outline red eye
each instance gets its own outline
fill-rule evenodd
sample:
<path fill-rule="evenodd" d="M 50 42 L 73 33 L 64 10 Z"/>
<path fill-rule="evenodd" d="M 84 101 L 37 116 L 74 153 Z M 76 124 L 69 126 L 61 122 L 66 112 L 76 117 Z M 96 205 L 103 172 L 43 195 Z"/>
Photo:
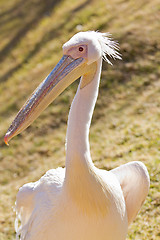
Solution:
<path fill-rule="evenodd" d="M 79 51 L 82 52 L 84 50 L 83 47 L 79 47 Z"/>

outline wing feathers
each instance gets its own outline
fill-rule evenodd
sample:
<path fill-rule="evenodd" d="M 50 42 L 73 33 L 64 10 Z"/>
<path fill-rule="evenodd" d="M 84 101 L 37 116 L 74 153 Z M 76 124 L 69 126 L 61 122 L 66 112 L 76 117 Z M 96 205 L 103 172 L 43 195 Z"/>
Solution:
<path fill-rule="evenodd" d="M 56 196 L 58 192 L 62 186 L 64 179 L 65 173 L 65 169 L 63 168 L 58 168 L 56 169 L 52 169 L 46 172 L 46 174 L 40 178 L 37 182 L 32 183 L 28 183 L 24 185 L 20 188 L 18 193 L 17 196 L 15 209 L 17 217 L 16 216 L 15 224 L 15 228 L 17 235 L 17 240 L 20 238 L 22 240 L 26 240 L 30 239 L 30 234 L 33 223 L 36 222 L 37 217 L 38 213 L 40 215 L 44 207 L 44 213 L 45 211 L 45 207 L 49 208 L 50 205 L 51 207 L 56 198 Z M 18 222 L 21 222 L 21 225 L 19 226 Z M 42 217 L 41 220 L 43 220 Z"/>
<path fill-rule="evenodd" d="M 138 161 L 128 163 L 117 168 L 112 170 L 112 173 L 114 173 L 118 179 L 122 188 L 126 204 L 128 218 L 128 222 L 129 224 L 134 220 L 148 193 L 149 189 L 150 182 L 149 175 L 147 169 L 143 163 Z"/>

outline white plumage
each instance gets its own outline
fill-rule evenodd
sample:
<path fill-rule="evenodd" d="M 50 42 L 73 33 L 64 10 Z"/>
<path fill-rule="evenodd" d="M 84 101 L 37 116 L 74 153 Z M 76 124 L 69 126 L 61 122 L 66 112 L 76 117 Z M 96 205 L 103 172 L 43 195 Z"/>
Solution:
<path fill-rule="evenodd" d="M 108 55 L 114 58 L 120 58 L 117 46 L 107 35 L 95 32 L 81 32 L 72 37 L 63 47 L 64 55 L 77 61 L 77 59 L 83 60 L 83 64 L 77 67 L 75 71 L 73 70 L 67 75 L 69 79 L 78 72 L 78 76 L 82 76 L 74 99 L 71 108 L 68 121 L 66 151 L 66 169 L 61 168 L 49 170 L 40 180 L 34 183 L 25 184 L 19 191 L 17 196 L 16 205 L 17 219 L 21 220 L 21 224 L 18 228 L 18 220 L 16 223 L 17 239 L 26 240 L 122 240 L 126 239 L 128 225 L 133 221 L 137 214 L 148 193 L 149 185 L 149 176 L 146 168 L 142 162 L 132 162 L 121 166 L 111 171 L 107 171 L 98 169 L 94 166 L 90 154 L 89 139 L 89 129 L 94 108 L 97 99 L 102 63 L 102 57 L 110 63 L 106 55 Z M 64 71 L 61 78 L 65 78 L 67 69 L 74 68 L 68 64 Z M 6 137 L 10 136 L 12 128 Z"/>

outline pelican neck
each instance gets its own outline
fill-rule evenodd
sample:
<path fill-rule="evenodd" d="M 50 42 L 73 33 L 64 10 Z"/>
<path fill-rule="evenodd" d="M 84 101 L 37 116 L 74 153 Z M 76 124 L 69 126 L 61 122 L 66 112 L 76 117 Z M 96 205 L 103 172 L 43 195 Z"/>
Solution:
<path fill-rule="evenodd" d="M 81 171 L 80 166 L 86 168 L 91 168 L 93 165 L 90 153 L 89 136 L 89 130 L 94 109 L 98 94 L 100 79 L 102 63 L 101 57 L 97 62 L 97 69 L 94 76 L 92 81 L 83 88 L 80 87 L 83 80 L 83 76 L 82 76 L 75 96 L 70 109 L 68 120 L 68 124 L 66 142 L 66 179 L 73 175 L 73 172 L 78 174 L 78 171 Z"/>

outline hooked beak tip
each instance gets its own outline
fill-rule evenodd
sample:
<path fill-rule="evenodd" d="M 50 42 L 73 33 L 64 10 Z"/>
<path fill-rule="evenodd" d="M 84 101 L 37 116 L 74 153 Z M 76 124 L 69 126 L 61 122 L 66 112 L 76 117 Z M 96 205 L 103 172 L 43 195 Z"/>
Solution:
<path fill-rule="evenodd" d="M 9 146 L 8 140 L 9 141 L 7 133 L 4 137 L 4 141 L 7 146 Z"/>

